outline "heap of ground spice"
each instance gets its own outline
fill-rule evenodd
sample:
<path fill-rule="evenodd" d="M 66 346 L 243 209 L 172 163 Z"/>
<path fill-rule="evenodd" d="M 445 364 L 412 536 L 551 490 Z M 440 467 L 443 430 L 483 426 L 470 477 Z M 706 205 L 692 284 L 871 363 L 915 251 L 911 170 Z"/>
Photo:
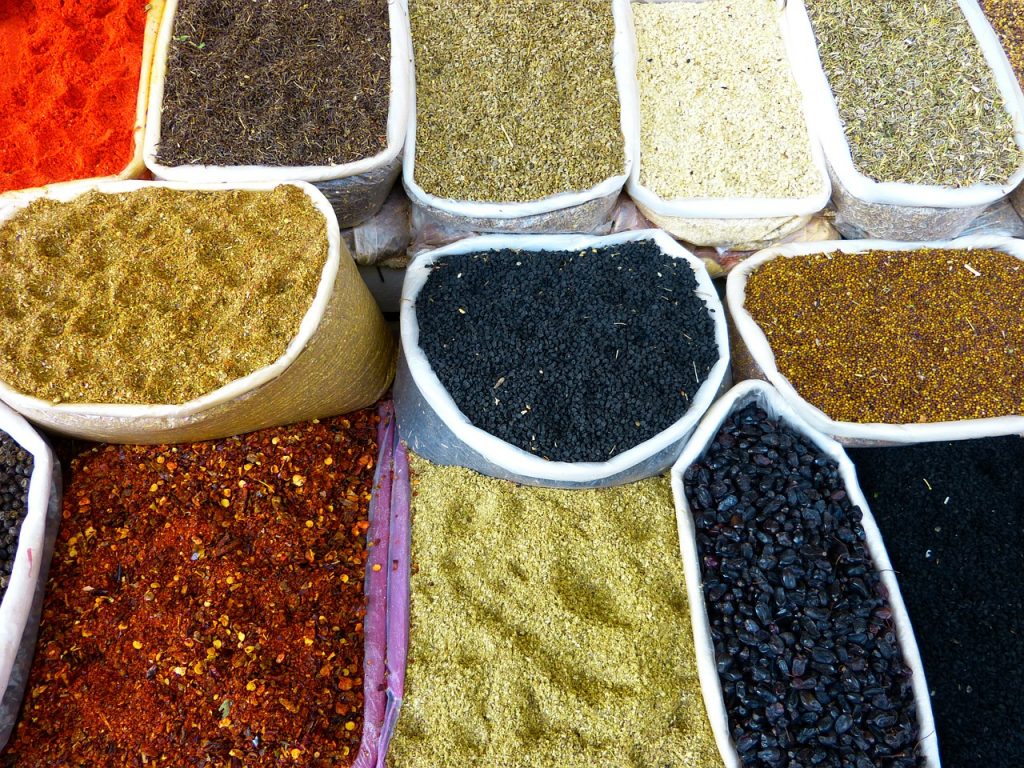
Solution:
<path fill-rule="evenodd" d="M 455 199 L 494 202 L 525 202 L 560 193 L 588 190 L 608 178 L 624 173 L 624 143 L 620 127 L 620 106 L 613 63 L 615 24 L 610 0 L 503 0 L 413 0 L 410 4 L 416 83 L 415 181 L 429 194 Z"/>
<path fill-rule="evenodd" d="M 590 768 L 609 765 L 716 767 L 722 765 L 701 695 L 670 484 L 664 476 L 608 489 L 573 491 L 524 487 L 459 468 L 435 465 L 413 456 L 411 619 L 406 693 L 388 763 L 395 768 L 466 768 L 470 766 L 529 766 L 533 768 Z"/>
<path fill-rule="evenodd" d="M 1001 251 L 927 249 L 916 251 L 871 251 L 855 254 L 830 253 L 770 260 L 751 272 L 743 305 L 768 338 L 779 371 L 805 399 L 835 420 L 853 422 L 913 423 L 982 418 L 1024 413 L 1024 262 Z"/>
<path fill-rule="evenodd" d="M 4 289 L 0 295 L 0 380 L 24 393 L 52 401 L 127 403 L 181 403 L 202 395 L 273 362 L 286 351 L 314 297 L 327 256 L 328 246 L 325 217 L 300 188 L 284 185 L 269 191 L 199 191 L 153 188 L 115 195 L 92 192 L 66 203 L 44 198 L 31 204 L 0 229 L 0 263 L 4 264 Z"/>
<path fill-rule="evenodd" d="M 345 766 L 353 762 L 362 737 L 364 580 L 368 507 L 375 467 L 377 416 L 371 409 L 345 416 L 256 432 L 219 441 L 175 446 L 99 446 L 74 460 L 44 606 L 39 641 L 22 718 L 6 751 L 7 765 L 36 768 L 60 765 Z"/>
<path fill-rule="evenodd" d="M 179 0 L 166 67 L 158 160 L 169 167 L 197 163 L 213 165 L 316 166 L 348 163 L 370 157 L 384 150 L 390 101 L 390 26 L 387 0 L 275 0 L 241 3 L 236 0 Z"/>
<path fill-rule="evenodd" d="M 1024 87 L 1024 7 L 1016 0 L 980 0 L 980 5 L 984 13 L 996 32 L 1010 61 L 1019 83 Z"/>
<path fill-rule="evenodd" d="M 0 9 L 0 192 L 69 180 L 114 175 L 122 172 L 132 159 L 145 26 L 148 6 L 144 0 L 3 0 Z"/>

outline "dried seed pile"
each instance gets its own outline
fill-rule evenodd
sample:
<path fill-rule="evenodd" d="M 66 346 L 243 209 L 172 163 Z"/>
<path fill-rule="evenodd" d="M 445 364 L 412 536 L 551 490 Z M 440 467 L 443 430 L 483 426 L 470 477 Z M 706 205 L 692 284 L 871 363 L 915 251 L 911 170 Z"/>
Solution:
<path fill-rule="evenodd" d="M 177 6 L 163 95 L 158 160 L 169 167 L 196 163 L 214 165 L 313 166 L 343 164 L 370 157 L 384 150 L 390 98 L 390 30 L 387 0 L 267 0 L 241 3 L 234 0 L 180 0 Z"/>
<path fill-rule="evenodd" d="M 65 203 L 41 198 L 0 228 L 0 263 L 4 263 L 4 288 L 0 295 L 0 380 L 24 393 L 55 402 L 181 403 L 202 395 L 273 362 L 284 353 L 314 297 L 327 256 L 326 219 L 303 191 L 291 185 L 268 191 L 203 192 L 154 188 L 112 195 L 92 192 Z"/>
<path fill-rule="evenodd" d="M 435 373 L 464 415 L 477 427 L 538 456 L 559 461 L 604 461 L 656 435 L 684 416 L 719 355 L 711 313 L 698 293 L 693 270 L 687 262 L 664 254 L 654 241 L 647 240 L 579 251 L 528 252 L 507 249 L 448 256 L 439 259 L 416 300 L 419 343 Z"/>
<path fill-rule="evenodd" d="M 976 183 L 1003 184 L 1024 161 L 1024 154 L 1016 145 L 1013 126 L 993 76 L 956 0 L 808 0 L 806 5 L 817 40 L 819 53 L 842 119 L 856 168 L 874 180 L 960 187 Z"/>
<path fill-rule="evenodd" d="M 810 137 L 804 120 L 801 95 L 792 73 L 778 24 L 778 9 L 775 0 L 756 0 L 742 3 L 729 1 L 704 3 L 633 3 L 638 52 L 637 68 L 640 102 L 641 183 L 661 198 L 794 198 L 810 196 L 819 191 L 823 183 L 812 159 Z"/>
<path fill-rule="evenodd" d="M 884 588 L 865 545 L 860 509 L 851 504 L 835 461 L 788 426 L 753 403 L 736 411 L 727 419 L 702 458 L 685 472 L 685 491 L 694 515 L 705 599 L 733 742 L 745 767 L 804 766 L 909 768 L 925 764 L 916 750 L 919 735 L 909 667 L 905 666 Z"/>
<path fill-rule="evenodd" d="M 20 529 L 27 512 L 28 487 L 33 467 L 33 457 L 8 435 L 0 430 L 0 601 L 6 592 L 17 551 Z"/>
<path fill-rule="evenodd" d="M 916 423 L 991 417 L 1024 413 L 1024 262 L 1000 251 L 927 249 L 919 251 L 873 251 L 857 254 L 836 253 L 773 259 L 754 270 L 747 283 L 745 306 L 770 342 L 778 369 L 804 398 L 835 420 L 866 423 Z"/>
<path fill-rule="evenodd" d="M 218 441 L 177 446 L 99 446 L 73 460 L 23 715 L 6 755 L 19 768 L 46 768 L 59 765 L 122 765 L 164 762 L 168 765 L 349 766 L 354 760 L 362 738 L 366 539 L 368 509 L 376 455 L 376 413 L 368 409 L 337 418 L 262 431 Z"/>
<path fill-rule="evenodd" d="M 1024 7 L 1016 0 L 980 0 L 980 5 L 985 15 L 993 26 L 1008 57 L 1019 82 L 1024 86 Z"/>
<path fill-rule="evenodd" d="M 918 641 L 931 696 L 943 764 L 960 768 L 1024 765 L 1024 697 L 1024 589 L 1020 578 L 1024 568 L 1024 441 L 1019 436 L 902 447 L 850 450 L 857 473 L 885 540 Z"/>
<path fill-rule="evenodd" d="M 436 466 L 412 456 L 412 559 L 410 643 L 406 692 L 388 762 L 397 768 L 461 768 L 486 765 L 573 768 L 626 764 L 712 768 L 722 766 L 701 696 L 670 485 L 663 477 L 608 489 L 573 491 L 527 488 L 479 475 L 463 468 Z"/>
<path fill-rule="evenodd" d="M 613 176 L 624 174 L 625 150 L 620 125 L 620 106 L 613 64 L 614 19 L 610 0 L 504 0 L 412 0 L 410 7 L 416 74 L 415 180 L 427 193 L 446 198 L 494 202 L 523 202 L 561 193 L 586 190 Z"/>

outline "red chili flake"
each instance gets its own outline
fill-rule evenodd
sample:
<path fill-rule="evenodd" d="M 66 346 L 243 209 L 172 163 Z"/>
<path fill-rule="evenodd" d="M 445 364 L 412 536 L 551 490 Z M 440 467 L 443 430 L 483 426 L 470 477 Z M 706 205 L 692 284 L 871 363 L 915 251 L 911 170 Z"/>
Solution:
<path fill-rule="evenodd" d="M 80 765 L 98 766 L 345 766 L 353 763 L 361 741 L 364 593 L 367 518 L 377 446 L 375 410 L 364 410 L 342 417 L 266 430 L 224 440 L 176 446 L 99 446 L 74 459 L 44 607 L 40 636 L 22 717 L 4 757 L 20 768 Z"/>

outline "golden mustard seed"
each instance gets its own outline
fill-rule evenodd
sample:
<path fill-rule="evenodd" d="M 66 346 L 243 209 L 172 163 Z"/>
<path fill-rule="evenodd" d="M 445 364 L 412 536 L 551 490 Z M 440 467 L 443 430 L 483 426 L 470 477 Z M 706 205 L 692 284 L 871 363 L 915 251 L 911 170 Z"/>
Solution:
<path fill-rule="evenodd" d="M 872 251 L 856 254 L 830 253 L 771 260 L 754 270 L 746 285 L 745 308 L 767 336 L 780 373 L 788 379 L 800 395 L 835 420 L 866 423 L 918 423 L 1024 414 L 1024 262 L 1000 251 L 927 249 L 916 251 Z"/>
<path fill-rule="evenodd" d="M 0 228 L 0 250 L 4 287 L 0 294 L 0 379 L 20 392 L 53 402 L 183 403 L 272 363 L 286 351 L 313 299 L 327 255 L 326 221 L 307 195 L 296 186 L 280 186 L 270 191 L 191 191 L 153 187 L 119 195 L 92 192 L 66 203 L 44 198 L 32 203 Z"/>
<path fill-rule="evenodd" d="M 1019 83 L 1024 87 L 1024 5 L 1018 0 L 980 0 L 980 6 L 996 32 L 1010 61 Z"/>

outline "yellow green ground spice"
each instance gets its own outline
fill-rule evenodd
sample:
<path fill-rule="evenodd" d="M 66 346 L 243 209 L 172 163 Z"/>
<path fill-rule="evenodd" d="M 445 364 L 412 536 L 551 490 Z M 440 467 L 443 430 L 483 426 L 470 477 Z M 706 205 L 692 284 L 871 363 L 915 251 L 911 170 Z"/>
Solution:
<path fill-rule="evenodd" d="M 4 264 L 4 286 L 0 294 L 0 379 L 20 392 L 54 402 L 183 403 L 270 364 L 283 354 L 313 300 L 328 253 L 326 221 L 309 197 L 296 186 L 281 186 L 269 191 L 192 191 L 156 188 L 118 194 L 92 192 L 66 203 L 43 198 L 31 204 L 0 228 L 0 263 Z"/>
<path fill-rule="evenodd" d="M 745 307 L 771 343 L 778 369 L 804 398 L 834 419 L 848 422 L 918 423 L 1024 414 L 1024 262 L 1000 251 L 927 249 L 916 251 L 873 251 L 857 254 L 836 253 L 773 259 L 754 270 L 746 286 Z"/>
<path fill-rule="evenodd" d="M 874 180 L 960 187 L 978 183 L 1003 184 L 1024 160 L 1024 155 L 1015 143 L 1013 125 L 987 62 L 956 0 L 807 0 L 806 5 L 816 37 L 821 60 L 837 103 L 856 168 Z"/>
<path fill-rule="evenodd" d="M 713 768 L 722 764 L 704 707 L 698 679 L 670 485 L 664 477 L 604 490 L 568 491 L 524 487 L 413 457 L 411 626 L 406 695 L 388 761 L 393 768 L 469 768 L 473 766 L 587 768 L 605 765 Z"/>
<path fill-rule="evenodd" d="M 980 6 L 997 34 L 1010 61 L 1019 83 L 1024 87 L 1024 5 L 1018 0 L 980 0 Z"/>
<path fill-rule="evenodd" d="M 492 202 L 526 202 L 559 193 L 587 190 L 610 177 L 624 173 L 625 153 L 613 59 L 614 20 L 609 0 L 411 0 L 410 11 L 416 71 L 416 134 L 415 181 L 428 193 L 445 198 Z"/>

